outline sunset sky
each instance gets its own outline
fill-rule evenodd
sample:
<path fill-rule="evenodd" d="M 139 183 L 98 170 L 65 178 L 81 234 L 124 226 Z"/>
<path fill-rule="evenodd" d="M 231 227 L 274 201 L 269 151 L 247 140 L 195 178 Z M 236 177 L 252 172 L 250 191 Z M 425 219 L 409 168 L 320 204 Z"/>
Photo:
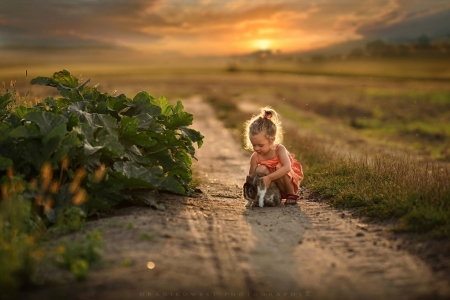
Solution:
<path fill-rule="evenodd" d="M 118 58 L 116 59 L 167 56 L 180 56 L 184 57 L 229 55 L 247 53 L 261 49 L 279 49 L 284 53 L 313 49 L 347 41 L 369 38 L 414 38 L 426 33 L 430 37 L 450 35 L 450 10 L 450 1 L 446 0 L 266 0 L 85 0 L 2 0 L 0 4 L 0 66 L 8 60 L 20 59 L 27 60 L 32 52 L 34 58 L 53 56 L 72 58 Z"/>

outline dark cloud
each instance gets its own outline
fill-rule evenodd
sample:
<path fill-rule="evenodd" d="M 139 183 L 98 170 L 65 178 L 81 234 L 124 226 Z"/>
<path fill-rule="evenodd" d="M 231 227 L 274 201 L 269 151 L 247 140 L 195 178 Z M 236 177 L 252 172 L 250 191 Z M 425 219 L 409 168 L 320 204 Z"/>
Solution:
<path fill-rule="evenodd" d="M 94 0 L 65 1 L 43 0 L 36 1 L 12 0 L 3 0 L 0 4 L 0 27 L 0 37 L 3 45 L 26 45 L 49 46 L 53 44 L 55 47 L 68 46 L 83 46 L 90 45 L 95 41 L 107 45 L 120 44 L 121 40 L 145 39 L 155 40 L 161 37 L 156 34 L 150 34 L 140 31 L 141 22 L 154 22 L 158 24 L 165 21 L 151 14 L 151 9 L 158 5 L 159 1 L 129 0 Z"/>
<path fill-rule="evenodd" d="M 359 28 L 359 30 L 365 37 L 373 39 L 378 38 L 384 39 L 393 42 L 405 42 L 413 40 L 423 35 L 426 35 L 431 38 L 440 38 L 450 35 L 450 9 L 441 11 L 406 19 L 401 22 L 386 24 L 381 23 L 377 24 L 372 24 Z"/>
<path fill-rule="evenodd" d="M 270 39 L 284 42 L 283 47 L 311 47 L 324 46 L 346 40 L 389 35 L 392 30 L 401 34 L 407 32 L 406 28 L 415 28 L 412 24 L 420 24 L 421 33 L 436 32 L 436 28 L 449 25 L 441 15 L 450 8 L 449 0 L 322 0 L 318 1 L 302 0 L 262 0 L 254 1 L 232 0 L 78 0 L 0 0 L 0 47 L 12 49 L 86 49 L 132 49 L 143 52 L 148 51 L 171 52 L 175 51 L 203 54 L 209 51 L 233 51 L 239 47 L 249 49 L 252 39 Z"/>

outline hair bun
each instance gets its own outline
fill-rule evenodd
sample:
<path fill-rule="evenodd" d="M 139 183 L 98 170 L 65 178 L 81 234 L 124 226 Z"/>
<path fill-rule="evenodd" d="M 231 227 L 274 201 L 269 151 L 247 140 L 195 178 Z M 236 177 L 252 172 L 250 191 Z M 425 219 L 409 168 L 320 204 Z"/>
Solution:
<path fill-rule="evenodd" d="M 267 119 L 271 119 L 273 115 L 271 111 L 267 110 L 264 111 L 264 115 L 263 117 Z"/>

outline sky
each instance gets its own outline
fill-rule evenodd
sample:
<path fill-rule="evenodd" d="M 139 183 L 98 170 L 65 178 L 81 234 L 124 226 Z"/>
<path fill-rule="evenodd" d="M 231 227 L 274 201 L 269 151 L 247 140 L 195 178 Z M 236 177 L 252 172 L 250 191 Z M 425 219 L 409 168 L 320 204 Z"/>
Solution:
<path fill-rule="evenodd" d="M 192 57 L 203 56 L 225 56 L 248 53 L 258 50 L 272 49 L 287 53 L 321 48 L 345 42 L 374 38 L 414 38 L 426 33 L 431 37 L 450 34 L 450 23 L 450 1 L 444 0 L 160 0 L 0 0 L 0 66 L 10 61 L 57 57 L 68 59 L 126 60 L 153 59 L 166 56 Z"/>

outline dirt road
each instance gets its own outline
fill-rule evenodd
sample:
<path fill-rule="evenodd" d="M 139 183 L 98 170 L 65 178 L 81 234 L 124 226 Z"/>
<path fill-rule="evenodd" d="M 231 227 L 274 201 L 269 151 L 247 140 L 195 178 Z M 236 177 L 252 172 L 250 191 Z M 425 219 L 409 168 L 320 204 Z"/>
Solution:
<path fill-rule="evenodd" d="M 306 196 L 296 206 L 245 209 L 241 193 L 241 185 L 246 175 L 249 153 L 243 153 L 230 134 L 214 116 L 213 109 L 195 97 L 185 103 L 186 110 L 194 114 L 196 127 L 205 137 L 205 144 L 198 152 L 198 162 L 193 166 L 203 181 L 200 188 L 202 192 L 191 198 L 162 194 L 165 211 L 139 207 L 130 207 L 117 211 L 114 216 L 88 222 L 88 230 L 102 228 L 106 246 L 103 267 L 93 270 L 89 280 L 75 284 L 68 273 L 57 275 L 49 271 L 42 274 L 42 281 L 60 281 L 58 285 L 45 287 L 22 294 L 25 298 L 42 299 L 161 299 L 175 297 L 185 299 L 221 298 L 246 299 L 431 299 L 450 297 L 448 281 L 437 278 L 429 267 L 419 259 L 398 248 L 392 241 L 386 238 L 385 228 L 362 223 L 346 212 L 337 210 Z M 154 269 L 148 268 L 148 262 L 154 262 Z"/>

